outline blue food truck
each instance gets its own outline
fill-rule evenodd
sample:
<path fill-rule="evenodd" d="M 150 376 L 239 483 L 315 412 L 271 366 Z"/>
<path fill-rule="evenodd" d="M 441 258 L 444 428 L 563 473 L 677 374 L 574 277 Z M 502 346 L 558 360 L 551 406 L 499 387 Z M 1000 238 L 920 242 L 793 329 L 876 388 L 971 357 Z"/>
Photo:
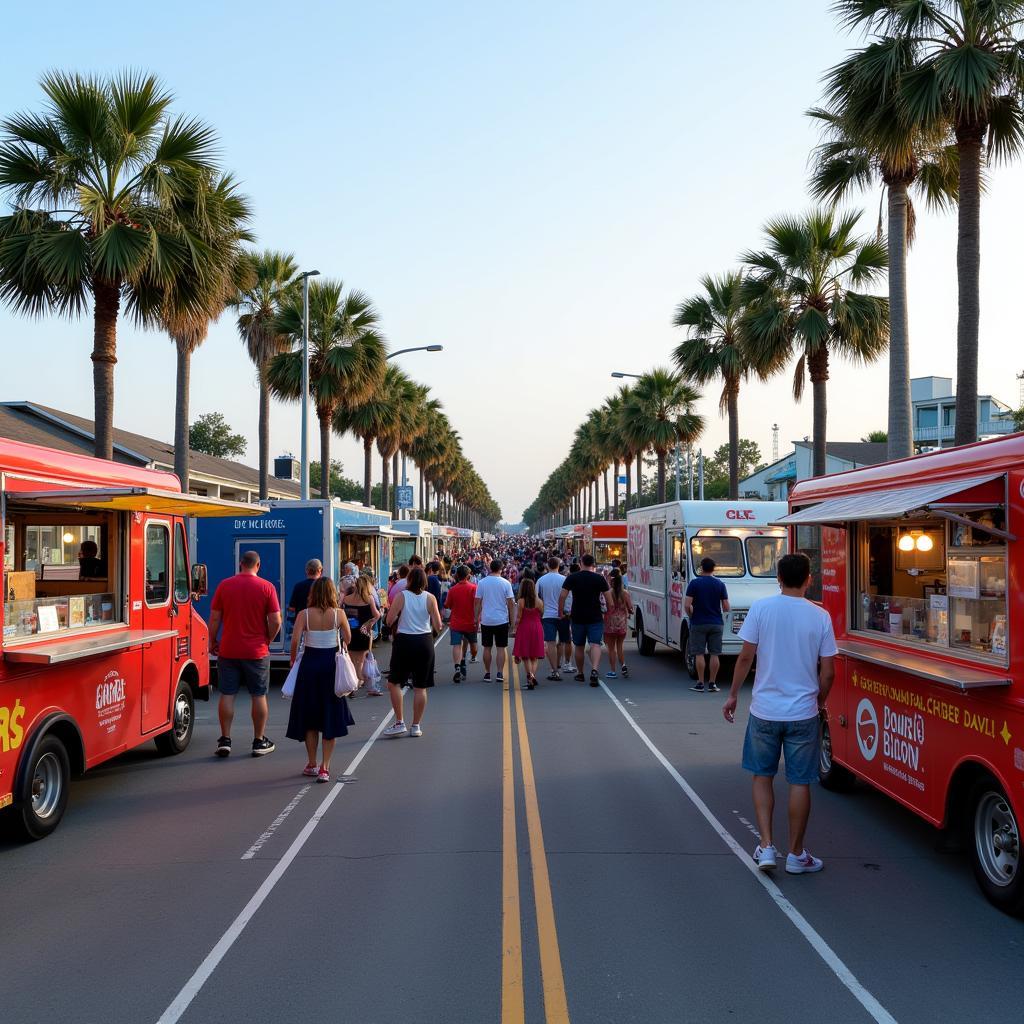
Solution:
<path fill-rule="evenodd" d="M 392 562 L 391 546 L 395 537 L 407 537 L 392 530 L 390 513 L 357 504 L 339 501 L 275 499 L 262 503 L 269 509 L 265 515 L 247 518 L 193 519 L 191 523 L 193 558 L 208 565 L 209 594 L 196 603 L 199 613 L 208 620 L 211 597 L 218 583 L 236 572 L 242 552 L 250 550 L 258 551 L 261 561 L 260 575 L 273 583 L 277 589 L 282 610 L 286 609 L 292 587 L 305 577 L 305 566 L 308 559 L 317 558 L 323 563 L 325 573 L 337 583 L 346 561 L 372 567 L 378 587 L 386 585 Z M 270 647 L 274 661 L 287 659 L 292 624 L 286 614 L 284 628 Z"/>

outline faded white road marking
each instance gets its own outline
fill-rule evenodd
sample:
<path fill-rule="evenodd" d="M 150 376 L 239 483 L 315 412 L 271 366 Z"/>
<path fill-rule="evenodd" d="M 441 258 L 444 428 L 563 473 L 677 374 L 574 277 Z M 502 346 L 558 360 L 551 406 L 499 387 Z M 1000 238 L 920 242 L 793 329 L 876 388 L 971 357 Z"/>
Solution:
<path fill-rule="evenodd" d="M 297 794 L 254 843 L 242 856 L 242 860 L 253 859 L 259 851 L 273 835 L 313 786 L 308 783 L 300 789 Z"/>

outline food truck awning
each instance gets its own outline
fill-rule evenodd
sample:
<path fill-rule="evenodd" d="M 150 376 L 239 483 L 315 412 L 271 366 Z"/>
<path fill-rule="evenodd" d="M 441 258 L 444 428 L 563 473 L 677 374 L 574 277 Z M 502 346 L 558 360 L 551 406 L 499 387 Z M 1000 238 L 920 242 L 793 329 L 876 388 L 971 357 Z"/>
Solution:
<path fill-rule="evenodd" d="M 819 525 L 855 521 L 899 518 L 912 512 L 933 511 L 935 505 L 950 505 L 953 498 L 980 486 L 1002 478 L 1003 474 L 989 475 L 883 490 L 828 499 L 778 519 L 773 525 Z M 987 501 L 975 503 L 982 507 Z"/>
<path fill-rule="evenodd" d="M 143 487 L 117 487 L 113 488 L 85 488 L 24 492 L 17 495 L 17 502 L 30 502 L 47 506 L 71 506 L 109 511 L 149 512 L 161 514 L 203 517 L 219 517 L 263 515 L 269 510 L 261 505 Z"/>
<path fill-rule="evenodd" d="M 411 535 L 401 531 L 397 531 L 385 526 L 343 526 L 339 527 L 339 532 L 353 535 L 372 536 L 377 536 L 410 539 Z"/>

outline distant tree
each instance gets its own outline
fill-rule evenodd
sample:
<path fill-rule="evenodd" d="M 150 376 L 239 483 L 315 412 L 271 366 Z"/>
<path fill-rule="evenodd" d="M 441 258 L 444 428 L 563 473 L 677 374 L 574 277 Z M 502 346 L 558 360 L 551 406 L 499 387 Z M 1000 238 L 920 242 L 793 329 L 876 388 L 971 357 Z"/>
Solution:
<path fill-rule="evenodd" d="M 729 459 L 730 455 L 730 444 L 723 444 L 710 457 L 706 456 L 704 463 L 704 497 L 708 500 L 721 500 L 729 497 L 730 485 Z M 760 448 L 756 442 L 740 438 L 738 445 L 738 463 L 739 479 L 741 480 L 764 468 Z M 695 468 L 695 488 L 696 486 L 696 466 Z"/>
<path fill-rule="evenodd" d="M 888 443 L 888 432 L 885 430 L 872 430 L 865 436 L 861 438 L 861 442 L 872 443 Z"/>
<path fill-rule="evenodd" d="M 331 469 L 329 483 L 329 489 L 330 497 L 352 502 L 363 503 L 364 497 L 364 492 L 362 483 L 344 476 L 342 463 L 337 460 L 331 460 Z M 317 461 L 310 461 L 310 486 L 312 492 L 321 488 L 321 464 Z M 380 508 L 381 488 L 379 484 L 373 486 L 371 494 L 371 505 Z"/>
<path fill-rule="evenodd" d="M 233 433 L 221 412 L 215 412 L 202 415 L 189 427 L 189 447 L 193 450 L 223 458 L 238 457 L 244 455 L 247 445 L 244 435 Z"/>

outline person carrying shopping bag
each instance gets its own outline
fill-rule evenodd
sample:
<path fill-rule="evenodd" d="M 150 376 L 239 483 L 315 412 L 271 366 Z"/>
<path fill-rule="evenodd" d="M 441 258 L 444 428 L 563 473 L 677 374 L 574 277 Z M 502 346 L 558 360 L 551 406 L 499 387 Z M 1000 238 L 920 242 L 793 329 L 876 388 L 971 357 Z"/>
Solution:
<path fill-rule="evenodd" d="M 364 675 L 364 662 L 371 647 L 373 627 L 382 614 L 376 607 L 371 581 L 365 576 L 357 576 L 354 581 L 353 588 L 343 599 L 343 611 L 351 631 L 351 640 L 347 647 L 359 679 L 368 682 Z M 367 688 L 367 695 L 381 695 L 379 687 Z"/>
<path fill-rule="evenodd" d="M 302 774 L 323 783 L 330 781 L 330 764 L 336 739 L 348 734 L 348 727 L 354 723 L 346 698 L 335 696 L 335 680 L 339 643 L 351 643 L 351 632 L 348 621 L 340 612 L 337 590 L 331 578 L 322 577 L 316 580 L 310 592 L 308 607 L 298 613 L 292 635 L 290 659 L 293 665 L 299 654 L 300 642 L 303 647 L 292 700 L 286 737 L 305 743 L 308 757 Z M 322 739 L 322 759 L 318 768 L 317 751 Z"/>

